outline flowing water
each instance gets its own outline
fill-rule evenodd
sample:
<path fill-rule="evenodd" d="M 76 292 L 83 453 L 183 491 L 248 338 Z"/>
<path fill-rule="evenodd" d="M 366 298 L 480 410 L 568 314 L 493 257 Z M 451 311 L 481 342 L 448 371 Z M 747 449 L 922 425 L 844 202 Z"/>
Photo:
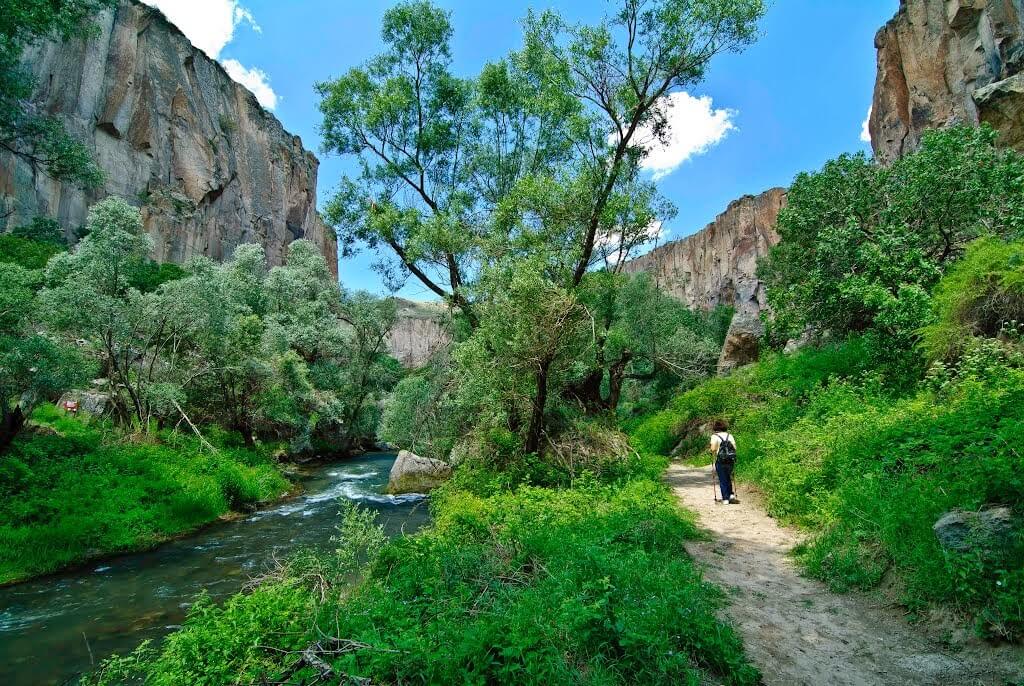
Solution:
<path fill-rule="evenodd" d="M 108 559 L 78 570 L 0 589 L 0 686 L 23 686 L 74 682 L 76 675 L 110 654 L 130 651 L 144 639 L 158 639 L 179 626 L 195 596 L 204 591 L 217 600 L 238 591 L 249 578 L 265 569 L 275 555 L 281 557 L 299 548 L 328 547 L 336 526 L 339 500 L 350 500 L 380 512 L 378 521 L 391 536 L 414 532 L 426 522 L 427 510 L 423 495 L 390 496 L 381 494 L 396 455 L 392 453 L 373 453 L 339 463 L 308 469 L 297 475 L 305 489 L 303 495 L 239 520 L 220 522 L 186 538 L 170 542 L 151 551 Z"/>

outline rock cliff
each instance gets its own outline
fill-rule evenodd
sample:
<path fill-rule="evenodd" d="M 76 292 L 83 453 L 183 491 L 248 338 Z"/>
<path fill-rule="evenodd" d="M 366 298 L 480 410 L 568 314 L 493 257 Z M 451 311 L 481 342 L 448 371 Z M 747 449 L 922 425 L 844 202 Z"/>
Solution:
<path fill-rule="evenodd" d="M 898 12 L 876 35 L 877 74 L 869 129 L 876 158 L 885 164 L 916 148 L 923 130 L 955 123 L 978 123 L 986 120 L 1002 132 L 1000 142 L 1020 148 L 1024 143 L 1024 75 L 1020 74 L 1024 61 L 1024 33 L 1022 0 L 901 0 Z"/>
<path fill-rule="evenodd" d="M 418 367 L 425 363 L 437 349 L 448 344 L 451 339 L 446 323 L 448 318 L 445 305 L 438 302 L 411 301 L 399 298 L 397 302 L 397 318 L 387 340 L 389 354 L 407 367 Z"/>
<path fill-rule="evenodd" d="M 622 269 L 627 272 L 647 271 L 655 277 L 663 289 L 677 297 L 691 308 L 711 309 L 718 305 L 734 306 L 738 311 L 757 314 L 766 305 L 765 288 L 756 275 L 757 262 L 779 239 L 775 226 L 778 213 L 785 203 L 785 189 L 774 188 L 755 196 L 744 196 L 730 203 L 726 210 L 702 230 L 688 237 L 665 244 L 640 257 L 626 263 Z"/>
<path fill-rule="evenodd" d="M 288 242 L 304 237 L 319 245 L 337 274 L 337 256 L 333 232 L 323 224 L 316 210 L 317 158 L 271 114 L 263 109 L 248 90 L 231 79 L 219 64 L 197 48 L 157 10 L 131 0 L 123 0 L 117 8 L 100 17 L 98 34 L 87 39 L 42 44 L 28 51 L 24 60 L 37 79 L 31 105 L 60 117 L 68 129 L 89 145 L 108 177 L 104 188 L 92 193 L 54 181 L 21 160 L 0 155 L 0 197 L 6 205 L 8 227 L 24 222 L 39 214 L 57 218 L 70 237 L 84 222 L 88 205 L 107 195 L 119 195 L 141 207 L 146 229 L 155 240 L 154 259 L 181 262 L 196 254 L 225 259 L 238 244 L 253 242 L 263 245 L 272 266 L 281 263 Z"/>

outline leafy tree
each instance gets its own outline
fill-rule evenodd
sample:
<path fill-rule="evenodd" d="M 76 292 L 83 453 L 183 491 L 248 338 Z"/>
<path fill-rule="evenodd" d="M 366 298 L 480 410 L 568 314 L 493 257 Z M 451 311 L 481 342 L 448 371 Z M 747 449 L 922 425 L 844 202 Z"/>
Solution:
<path fill-rule="evenodd" d="M 0 263 L 0 450 L 6 448 L 22 428 L 37 403 L 81 382 L 88 378 L 89 368 L 73 346 L 65 345 L 45 334 L 38 332 L 36 291 L 41 279 L 40 273 L 7 263 Z"/>
<path fill-rule="evenodd" d="M 44 313 L 52 329 L 69 337 L 83 339 L 100 362 L 101 372 L 110 379 L 111 396 L 115 410 L 122 421 L 146 430 L 151 419 L 180 414 L 184 395 L 175 378 L 185 360 L 182 354 L 194 333 L 200 310 L 195 300 L 169 291 L 142 294 L 133 284 L 133 279 L 147 263 L 151 245 L 149 237 L 143 232 L 140 212 L 121 199 L 111 197 L 91 207 L 87 221 L 88 235 L 80 241 L 72 252 L 59 254 L 51 260 L 47 268 L 48 286 L 40 295 Z"/>
<path fill-rule="evenodd" d="M 448 15 L 425 2 L 406 2 L 388 11 L 383 22 L 384 53 L 335 81 L 319 85 L 326 151 L 358 156 L 362 168 L 358 179 L 346 179 L 327 210 L 347 251 L 360 242 L 390 247 L 401 269 L 461 310 L 475 329 L 486 329 L 460 358 L 495 381 L 480 388 L 498 404 L 483 423 L 501 414 L 524 434 L 524 449 L 536 452 L 547 425 L 549 381 L 563 377 L 568 345 L 586 319 L 577 292 L 588 272 L 614 254 L 620 264 L 631 250 L 651 237 L 650 227 L 674 211 L 640 175 L 640 163 L 651 141 L 643 139 L 647 131 L 662 140 L 667 136 L 668 95 L 700 81 L 710 60 L 718 53 L 739 50 L 754 40 L 763 5 L 759 0 L 650 1 L 624 0 L 615 13 L 596 26 L 572 26 L 551 11 L 525 18 L 523 47 L 467 82 L 450 74 L 452 28 Z M 549 302 L 521 302 L 517 312 L 505 296 L 488 302 L 500 290 Z M 499 331 L 518 337 L 511 344 L 494 335 Z M 505 380 L 491 376 L 497 368 L 511 375 Z M 531 407 L 521 428 L 524 401 Z M 493 355 L 492 367 L 484 365 L 483 355 Z M 566 333 L 549 328 L 556 322 Z"/>
<path fill-rule="evenodd" d="M 57 118 L 36 112 L 28 103 L 34 85 L 32 77 L 20 65 L 23 49 L 44 39 L 68 40 L 80 36 L 93 17 L 101 10 L 116 5 L 115 0 L 64 0 L 57 2 L 46 0 L 8 0 L 0 17 L 0 148 L 33 164 L 57 180 L 73 182 L 88 187 L 97 187 L 103 182 L 103 174 L 92 158 L 88 149 L 68 132 Z"/>
<path fill-rule="evenodd" d="M 912 349 L 918 328 L 929 321 L 931 310 L 927 294 L 950 264 L 963 254 L 966 244 L 982 235 L 1013 237 L 1024 231 L 1024 156 L 995 148 L 995 133 L 989 128 L 956 127 L 925 133 L 919 150 L 884 168 L 860 155 L 845 155 L 827 163 L 820 172 L 800 174 L 789 191 L 787 207 L 780 213 L 778 228 L 782 239 L 760 268 L 768 286 L 768 298 L 777 318 L 773 325 L 778 337 L 791 336 L 807 325 L 839 334 L 869 331 L 879 355 Z"/>

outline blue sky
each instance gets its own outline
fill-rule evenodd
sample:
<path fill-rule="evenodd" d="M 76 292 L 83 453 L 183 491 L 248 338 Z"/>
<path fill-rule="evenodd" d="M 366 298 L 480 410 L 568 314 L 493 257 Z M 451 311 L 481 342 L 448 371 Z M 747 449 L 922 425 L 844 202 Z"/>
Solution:
<path fill-rule="evenodd" d="M 875 70 L 874 34 L 896 11 L 899 0 L 771 0 L 759 42 L 741 54 L 720 56 L 713 63 L 705 81 L 688 91 L 695 98 L 709 97 L 702 126 L 712 126 L 707 147 L 658 179 L 661 191 L 677 205 L 679 213 L 666 227 L 666 241 L 684 237 L 702 228 L 738 196 L 788 184 L 799 171 L 814 169 L 841 152 L 867 150 L 860 133 L 871 99 Z M 145 0 L 162 8 L 198 46 L 222 61 L 235 78 L 248 85 L 303 142 L 321 158 L 318 196 L 323 204 L 351 162 L 319 153 L 319 116 L 313 83 L 339 75 L 380 51 L 379 27 L 382 14 L 392 3 L 379 0 Z M 520 45 L 519 20 L 528 8 L 554 8 L 570 19 L 595 21 L 609 5 L 596 0 L 515 0 L 511 1 L 435 0 L 437 4 L 451 11 L 455 32 L 453 47 L 455 72 L 468 76 L 476 74 L 483 65 Z M 374 256 L 365 254 L 340 263 L 340 276 L 345 287 L 381 292 L 381 281 L 370 268 Z M 428 297 L 423 288 L 411 280 L 400 293 L 408 297 Z"/>

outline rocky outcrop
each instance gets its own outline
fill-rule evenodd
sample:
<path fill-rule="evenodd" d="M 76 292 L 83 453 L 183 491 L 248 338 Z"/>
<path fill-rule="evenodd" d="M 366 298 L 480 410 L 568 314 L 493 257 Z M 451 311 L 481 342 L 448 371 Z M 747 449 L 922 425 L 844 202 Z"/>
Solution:
<path fill-rule="evenodd" d="M 447 324 L 449 318 L 446 306 L 439 302 L 412 301 L 396 298 L 397 312 L 396 321 L 387 338 L 387 344 L 390 355 L 409 368 L 419 367 L 428 361 L 435 351 L 447 345 L 451 339 Z"/>
<path fill-rule="evenodd" d="M 5 196 L 8 226 L 19 225 L 40 214 L 58 219 L 70 237 L 85 221 L 87 206 L 106 195 L 118 195 L 141 207 L 146 229 L 155 241 L 154 259 L 181 262 L 196 254 L 225 259 L 238 244 L 254 242 L 263 245 L 271 265 L 281 264 L 287 244 L 298 238 L 310 239 L 320 247 L 337 273 L 337 256 L 333 233 L 321 220 L 316 210 L 317 159 L 240 85 L 232 80 L 219 64 L 197 48 L 157 10 L 132 0 L 123 0 L 118 7 L 100 17 L 98 33 L 90 38 L 38 45 L 25 53 L 26 64 L 37 80 L 31 106 L 60 117 L 69 131 L 88 144 L 107 176 L 105 187 L 92 193 L 54 181 L 24 161 L 7 155 L 0 156 L 0 196 Z"/>
<path fill-rule="evenodd" d="M 987 120 L 1002 131 L 1001 143 L 1021 147 L 1024 123 L 1019 115 L 1024 109 L 1020 83 L 1015 77 L 1024 65 L 1024 30 L 1021 0 L 901 0 L 898 12 L 876 35 L 877 75 L 869 127 L 876 159 L 888 163 L 915 149 L 924 130 L 956 123 L 976 124 Z"/>
<path fill-rule="evenodd" d="M 759 316 L 753 312 L 740 310 L 736 313 L 730 324 L 717 366 L 717 374 L 722 375 L 727 374 L 738 368 L 755 362 L 759 359 L 760 341 L 764 334 L 764 326 Z"/>
<path fill-rule="evenodd" d="M 442 461 L 419 456 L 407 450 L 401 450 L 390 472 L 387 492 L 392 494 L 421 493 L 426 493 L 440 485 L 450 477 L 452 472 L 451 466 L 447 463 Z"/>
<path fill-rule="evenodd" d="M 757 314 L 766 306 L 765 288 L 756 275 L 757 262 L 779 239 L 775 226 L 778 213 L 785 203 L 786 195 L 783 188 L 774 188 L 755 196 L 748 195 L 730 203 L 726 210 L 702 230 L 688 237 L 665 244 L 623 265 L 624 272 L 647 271 L 653 275 L 664 290 L 677 297 L 690 308 L 710 310 L 719 305 L 733 306 L 739 311 Z"/>

